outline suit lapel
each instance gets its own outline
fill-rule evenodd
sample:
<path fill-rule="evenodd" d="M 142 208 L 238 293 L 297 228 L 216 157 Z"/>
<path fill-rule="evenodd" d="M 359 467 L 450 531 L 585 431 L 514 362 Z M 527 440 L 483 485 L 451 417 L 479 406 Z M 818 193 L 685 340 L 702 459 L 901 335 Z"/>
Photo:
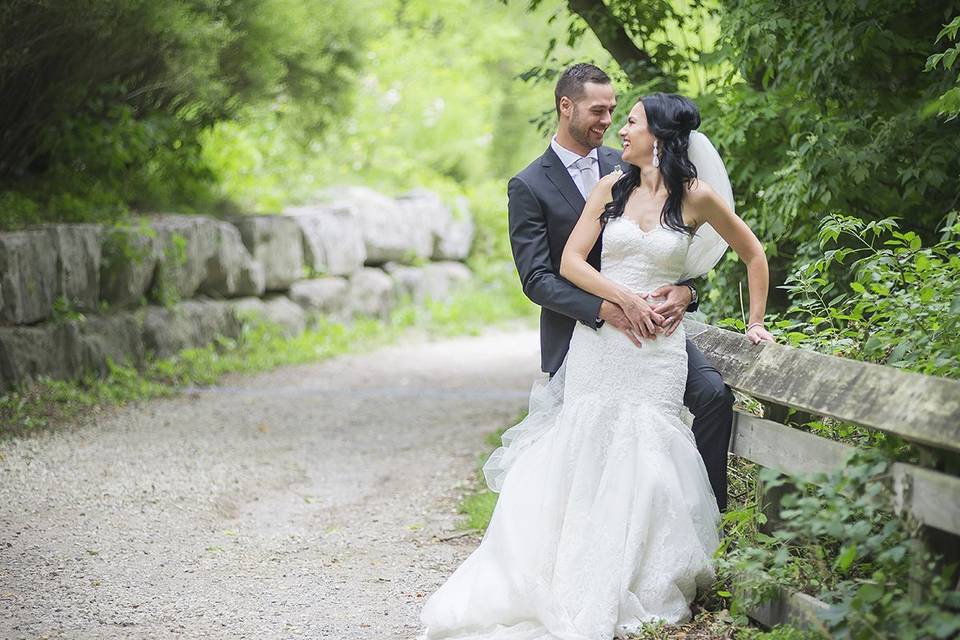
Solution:
<path fill-rule="evenodd" d="M 622 165 L 622 161 L 621 154 L 614 149 L 602 146 L 598 150 L 598 159 L 600 175 L 602 177 L 608 174 L 618 165 Z"/>
<path fill-rule="evenodd" d="M 541 164 L 547 177 L 572 208 L 577 216 L 581 213 L 585 204 L 584 199 L 568 171 L 551 147 L 548 147 L 541 160 Z"/>

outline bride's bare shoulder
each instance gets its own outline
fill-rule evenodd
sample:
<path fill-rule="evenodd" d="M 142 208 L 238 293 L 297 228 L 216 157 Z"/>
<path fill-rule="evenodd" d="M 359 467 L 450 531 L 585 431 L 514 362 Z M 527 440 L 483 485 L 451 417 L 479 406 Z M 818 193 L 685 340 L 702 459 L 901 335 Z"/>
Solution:
<path fill-rule="evenodd" d="M 687 184 L 685 189 L 684 206 L 685 217 L 689 216 L 691 225 L 696 228 L 718 207 L 725 207 L 726 205 L 721 196 L 705 181 L 694 179 Z"/>
<path fill-rule="evenodd" d="M 685 190 L 687 198 L 689 198 L 691 203 L 708 199 L 719 197 L 716 191 L 706 182 L 695 178 L 689 181 L 686 186 Z"/>
<path fill-rule="evenodd" d="M 712 209 L 717 207 L 726 208 L 727 204 L 717 191 L 706 182 L 698 179 L 693 179 L 687 185 L 685 189 L 685 204 L 691 207 L 695 210 L 702 210 L 706 208 Z"/>

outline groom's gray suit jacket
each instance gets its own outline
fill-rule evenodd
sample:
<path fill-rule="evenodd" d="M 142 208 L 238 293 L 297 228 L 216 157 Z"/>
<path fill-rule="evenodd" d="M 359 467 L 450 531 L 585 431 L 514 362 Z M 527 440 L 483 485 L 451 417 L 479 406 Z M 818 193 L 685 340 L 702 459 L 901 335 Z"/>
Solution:
<path fill-rule="evenodd" d="M 544 154 L 508 182 L 510 238 L 513 254 L 525 295 L 541 307 L 540 328 L 542 371 L 552 374 L 558 370 L 567 352 L 576 320 L 596 329 L 601 298 L 577 288 L 559 275 L 560 261 L 564 247 L 583 210 L 585 201 L 567 169 L 549 145 Z M 620 152 L 610 147 L 599 147 L 598 152 L 600 175 L 605 176 L 622 162 Z M 588 262 L 596 268 L 600 268 L 602 234 L 588 256 Z"/>

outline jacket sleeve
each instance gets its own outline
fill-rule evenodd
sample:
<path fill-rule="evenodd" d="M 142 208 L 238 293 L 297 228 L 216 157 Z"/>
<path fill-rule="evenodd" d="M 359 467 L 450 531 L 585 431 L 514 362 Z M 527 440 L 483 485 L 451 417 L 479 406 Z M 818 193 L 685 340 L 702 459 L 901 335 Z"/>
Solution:
<path fill-rule="evenodd" d="M 525 295 L 536 304 L 579 321 L 593 328 L 597 328 L 597 319 L 602 299 L 578 288 L 559 276 L 552 263 L 545 216 L 539 201 L 521 178 L 513 177 L 508 184 L 509 229 L 512 252 Z"/>

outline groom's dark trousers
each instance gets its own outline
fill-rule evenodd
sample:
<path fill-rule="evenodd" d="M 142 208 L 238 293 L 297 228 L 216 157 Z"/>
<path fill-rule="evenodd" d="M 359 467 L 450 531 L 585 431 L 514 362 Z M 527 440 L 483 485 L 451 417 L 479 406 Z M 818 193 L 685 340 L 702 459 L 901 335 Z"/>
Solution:
<path fill-rule="evenodd" d="M 514 258 L 525 295 L 541 307 L 540 331 L 542 370 L 552 375 L 557 371 L 565 358 L 576 322 L 581 322 L 592 328 L 597 329 L 601 299 L 574 286 L 559 275 L 560 261 L 564 246 L 582 211 L 585 201 L 573 180 L 555 152 L 549 146 L 543 155 L 510 180 L 508 185 L 510 238 Z M 688 371 L 684 403 L 695 417 L 692 429 L 720 509 L 725 510 L 727 502 L 727 455 L 732 425 L 734 397 L 718 372 L 709 364 L 696 346 L 687 339 Z M 600 174 L 605 175 L 621 162 L 620 153 L 612 148 L 600 147 L 598 151 Z M 596 268 L 600 268 L 601 237 L 588 256 L 588 262 Z"/>

